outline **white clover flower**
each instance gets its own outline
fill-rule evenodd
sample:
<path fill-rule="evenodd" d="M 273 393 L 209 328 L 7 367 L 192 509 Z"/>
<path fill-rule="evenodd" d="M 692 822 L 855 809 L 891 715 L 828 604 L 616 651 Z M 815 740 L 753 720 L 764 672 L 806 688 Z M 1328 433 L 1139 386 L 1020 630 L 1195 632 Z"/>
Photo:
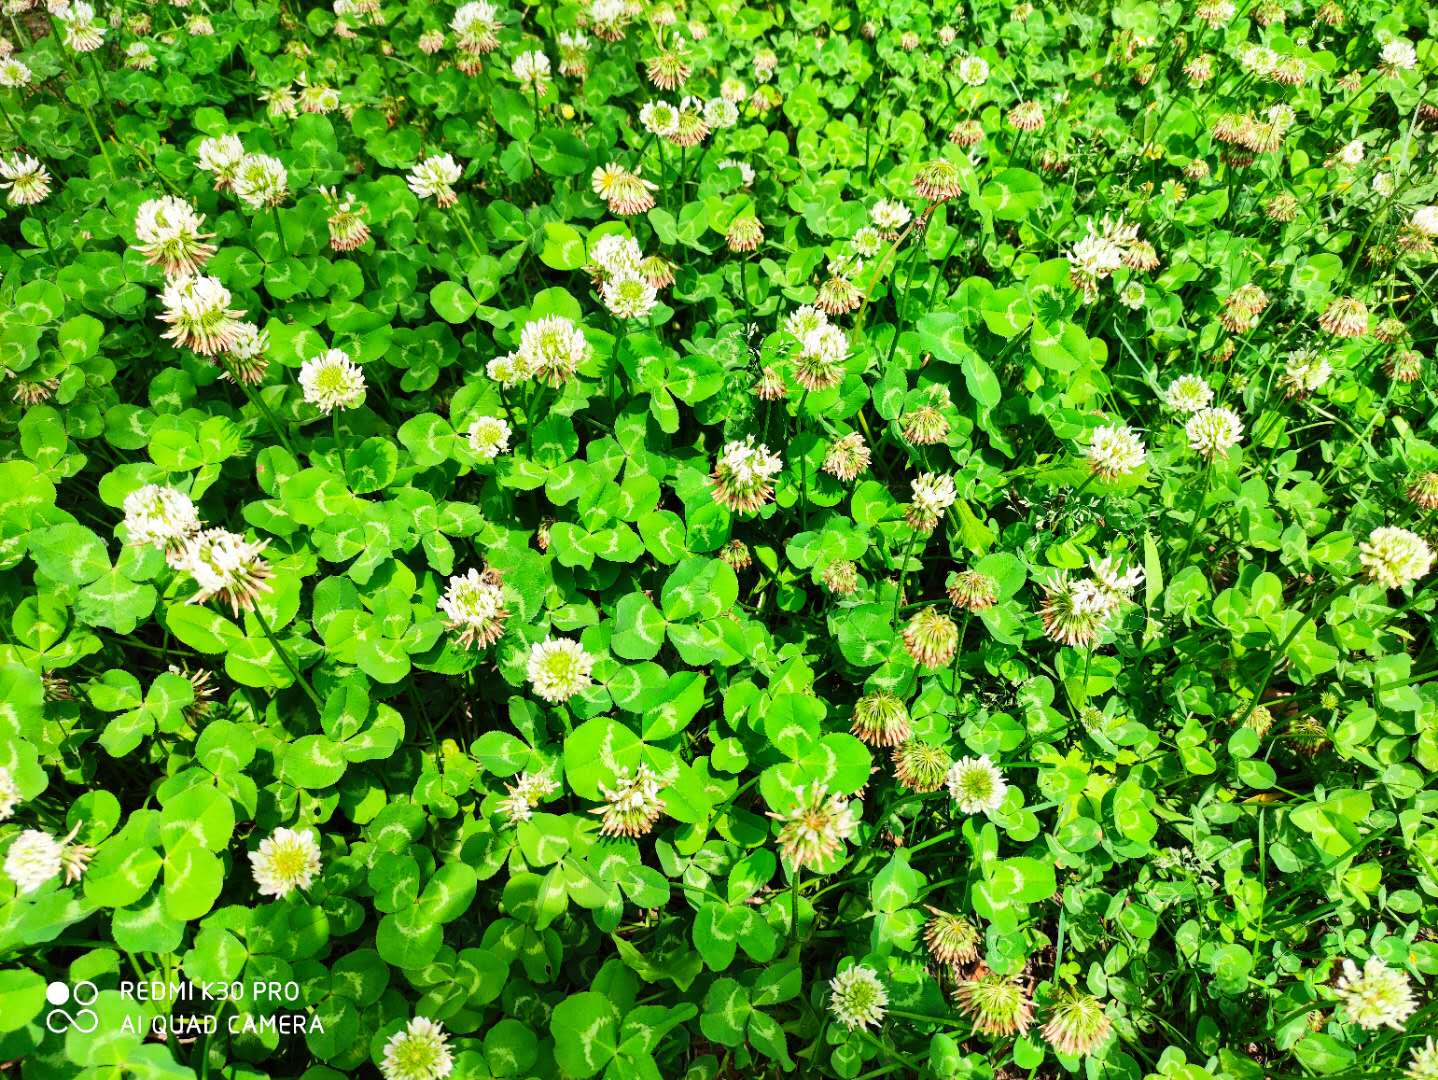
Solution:
<path fill-rule="evenodd" d="M 1163 401 L 1168 407 L 1181 412 L 1194 413 L 1206 408 L 1212 401 L 1214 396 L 1213 390 L 1201 376 L 1190 374 L 1180 376 L 1172 381 L 1163 393 Z"/>
<path fill-rule="evenodd" d="M 970 86 L 976 87 L 982 85 L 987 81 L 990 71 L 989 66 L 983 58 L 975 55 L 968 55 L 959 60 L 956 66 L 957 73 L 961 81 Z"/>
<path fill-rule="evenodd" d="M 529 379 L 532 374 L 524 364 L 520 363 L 516 353 L 508 353 L 491 358 L 486 365 L 486 372 L 489 378 L 507 388 L 515 386 Z"/>
<path fill-rule="evenodd" d="M 733 127 L 738 122 L 739 114 L 737 106 L 723 97 L 709 99 L 705 104 L 703 114 L 705 122 L 711 129 L 720 129 Z"/>
<path fill-rule="evenodd" d="M 236 323 L 231 344 L 227 352 L 228 366 L 237 378 L 244 382 L 253 384 L 263 378 L 266 367 L 265 353 L 269 346 L 268 331 L 247 320 Z"/>
<path fill-rule="evenodd" d="M 558 790 L 559 785 L 544 773 L 521 772 L 513 784 L 506 785 L 506 795 L 499 800 L 498 807 L 512 825 L 531 820 L 534 810 L 542 799 Z"/>
<path fill-rule="evenodd" d="M 164 311 L 157 317 L 169 327 L 161 336 L 177 344 L 207 356 L 227 351 L 235 340 L 239 318 L 244 312 L 230 308 L 231 294 L 215 277 L 185 275 L 169 279 L 160 297 Z"/>
<path fill-rule="evenodd" d="M 805 333 L 801 341 L 801 352 L 834 360 L 841 360 L 847 355 L 848 349 L 847 335 L 840 327 L 831 323 L 826 323 Z"/>
<path fill-rule="evenodd" d="M 732 441 L 727 443 L 718 457 L 711 479 L 711 485 L 715 501 L 734 512 L 743 513 L 754 513 L 773 497 L 773 480 L 782 469 L 782 461 L 779 455 L 770 451 L 765 444 L 755 445 L 751 436 L 742 441 Z"/>
<path fill-rule="evenodd" d="M 912 218 L 912 212 L 906 205 L 895 200 L 881 199 L 871 208 L 870 217 L 873 224 L 884 232 L 895 233 L 904 228 Z"/>
<path fill-rule="evenodd" d="M 1236 413 L 1224 407 L 1212 407 L 1196 411 L 1185 424 L 1185 432 L 1190 448 L 1205 457 L 1211 459 L 1225 452 L 1240 441 L 1243 430 L 1242 422 Z"/>
<path fill-rule="evenodd" d="M 966 814 L 991 813 L 1003 804 L 1008 788 L 1002 773 L 985 754 L 976 758 L 966 757 L 954 762 L 947 775 L 947 786 L 959 809 Z"/>
<path fill-rule="evenodd" d="M 1102 477 L 1111 479 L 1131 474 L 1143 466 L 1146 456 L 1146 451 L 1137 433 L 1125 425 L 1106 426 L 1095 428 L 1086 453 L 1092 471 Z"/>
<path fill-rule="evenodd" d="M 103 44 L 107 29 L 102 21 L 97 18 L 94 8 L 87 0 L 72 0 L 57 17 L 60 21 L 65 45 L 76 52 L 88 53 L 100 48 Z"/>
<path fill-rule="evenodd" d="M 1285 360 L 1284 371 L 1279 380 L 1279 384 L 1284 387 L 1294 396 L 1301 396 L 1320 390 L 1331 377 L 1332 367 L 1325 355 L 1306 349 L 1300 349 L 1289 353 Z"/>
<path fill-rule="evenodd" d="M 855 254 L 860 259 L 876 257 L 882 249 L 883 241 L 881 236 L 876 228 L 871 226 L 863 226 L 857 230 L 851 239 L 850 244 Z"/>
<path fill-rule="evenodd" d="M 311 114 L 326 114 L 341 108 L 341 95 L 336 88 L 320 84 L 313 85 L 303 84 L 297 99 L 297 105 L 301 111 Z"/>
<path fill-rule="evenodd" d="M 24 830 L 11 844 L 4 861 L 4 870 L 21 895 L 35 892 L 62 872 L 64 865 L 65 844 L 48 833 L 38 830 Z"/>
<path fill-rule="evenodd" d="M 1266 111 L 1266 115 L 1270 123 L 1276 128 L 1282 130 L 1287 130 L 1296 122 L 1297 116 L 1296 110 L 1286 102 L 1279 102 L 1269 107 Z"/>
<path fill-rule="evenodd" d="M 720 87 L 720 96 L 726 100 L 736 105 L 741 104 L 748 96 L 748 90 L 746 84 L 740 79 L 730 77 L 722 80 Z"/>
<path fill-rule="evenodd" d="M 1090 559 L 1089 565 L 1090 571 L 1099 587 L 1112 596 L 1109 602 L 1098 605 L 1108 610 L 1116 610 L 1123 599 L 1127 598 L 1144 580 L 1144 571 L 1136 566 L 1126 570 L 1122 570 L 1122 561 L 1116 557 L 1110 556 L 1098 560 Z"/>
<path fill-rule="evenodd" d="M 198 146 L 196 163 L 198 168 L 214 175 L 216 189 L 227 188 L 232 184 L 238 169 L 246 154 L 241 140 L 233 134 L 205 138 Z"/>
<path fill-rule="evenodd" d="M 649 134 L 666 139 L 677 131 L 679 124 L 679 111 L 672 104 L 653 99 L 642 106 L 639 113 L 640 124 Z"/>
<path fill-rule="evenodd" d="M 25 155 L 13 154 L 0 160 L 0 189 L 9 189 L 8 202 L 12 205 L 34 205 L 40 203 L 50 194 L 51 178 L 45 166 L 35 158 Z"/>
<path fill-rule="evenodd" d="M 542 93 L 549 80 L 551 72 L 551 65 L 547 56 L 542 51 L 528 51 L 517 55 L 512 66 L 512 74 L 525 90 L 535 90 Z"/>
<path fill-rule="evenodd" d="M 743 187 L 749 187 L 754 183 L 757 174 L 753 167 L 747 163 L 736 159 L 724 159 L 717 164 L 718 169 L 733 168 L 740 170 Z"/>
<path fill-rule="evenodd" d="M 853 807 L 847 799 L 837 795 L 831 795 L 823 785 L 816 783 L 796 793 L 796 805 L 786 813 L 768 815 L 783 823 L 778 838 L 781 855 L 796 869 L 828 861 L 857 830 L 859 819 Z"/>
<path fill-rule="evenodd" d="M 1390 968 L 1377 956 L 1370 956 L 1361 970 L 1349 958 L 1344 960 L 1343 971 L 1335 990 L 1349 1017 L 1362 1028 L 1371 1030 L 1384 1025 L 1402 1032 L 1406 1019 L 1419 1008 L 1406 972 Z"/>
<path fill-rule="evenodd" d="M 500 25 L 497 9 L 487 0 L 473 0 L 458 7 L 449 26 L 455 31 L 459 48 L 463 51 L 478 55 L 490 52 L 498 46 L 498 32 Z"/>
<path fill-rule="evenodd" d="M 1381 59 L 1384 66 L 1390 69 L 1399 70 L 1411 70 L 1417 66 L 1416 50 L 1414 44 L 1406 38 L 1394 38 L 1383 44 L 1381 51 Z"/>
<path fill-rule="evenodd" d="M 125 49 L 126 65 L 133 69 L 143 71 L 152 70 L 157 65 L 157 61 L 148 42 L 136 41 L 128 44 Z"/>
<path fill-rule="evenodd" d="M 237 197 L 252 208 L 259 209 L 278 206 L 288 197 L 288 176 L 284 165 L 277 158 L 262 154 L 246 154 L 237 167 L 231 185 Z"/>
<path fill-rule="evenodd" d="M 1088 232 L 1066 255 L 1070 268 L 1070 277 L 1074 285 L 1083 292 L 1086 300 L 1093 298 L 1097 291 L 1098 283 L 1123 267 L 1124 248 L 1107 234 L 1095 231 L 1094 224 L 1091 220 L 1087 226 Z"/>
<path fill-rule="evenodd" d="M 634 770 L 623 768 L 616 770 L 616 781 L 613 787 L 600 783 L 599 788 L 606 801 L 604 806 L 592 809 L 591 813 L 602 815 L 601 834 L 608 836 L 623 836 L 634 837 L 646 834 L 652 829 L 664 810 L 664 802 L 660 795 L 663 780 L 645 763 L 641 762 Z"/>
<path fill-rule="evenodd" d="M 400 1031 L 391 1036 L 384 1047 L 380 1071 L 385 1080 L 443 1080 L 453 1072 L 454 1064 L 448 1045 L 448 1037 L 441 1024 L 417 1015 Z"/>
<path fill-rule="evenodd" d="M 512 430 L 506 419 L 495 416 L 482 416 L 475 419 L 468 427 L 466 434 L 469 447 L 484 461 L 493 461 L 502 453 L 509 449 Z"/>
<path fill-rule="evenodd" d="M 830 982 L 830 1008 L 835 1018 L 849 1030 L 864 1029 L 880 1024 L 886 1014 L 888 1001 L 887 991 L 875 970 L 865 965 L 854 965 L 838 973 Z"/>
<path fill-rule="evenodd" d="M 166 486 L 150 484 L 134 490 L 124 500 L 125 525 L 130 543 L 137 545 L 156 545 L 174 547 L 199 531 L 201 523 L 197 510 L 189 497 L 176 489 Z"/>
<path fill-rule="evenodd" d="M 299 381 L 305 402 L 328 414 L 337 409 L 353 409 L 363 404 L 366 392 L 366 384 L 363 373 L 343 349 L 333 348 L 304 362 L 299 372 Z"/>
<path fill-rule="evenodd" d="M 272 590 L 268 580 L 272 570 L 262 554 L 268 544 L 267 540 L 252 542 L 237 534 L 219 528 L 205 529 L 192 536 L 172 562 L 175 568 L 189 574 L 199 589 L 190 599 L 190 603 L 203 603 L 217 596 L 229 604 L 236 615 L 242 610 L 252 610 L 260 594 Z"/>
<path fill-rule="evenodd" d="M 1438 205 L 1425 205 L 1414 209 L 1411 219 L 1411 227 L 1422 236 L 1429 238 L 1438 238 Z"/>
<path fill-rule="evenodd" d="M 647 317 L 657 304 L 657 291 L 647 278 L 634 274 L 624 274 L 608 278 L 602 288 L 602 297 L 608 310 L 618 318 L 635 319 Z"/>
<path fill-rule="evenodd" d="M 461 178 L 461 169 L 449 153 L 429 157 L 414 166 L 407 178 L 408 186 L 418 198 L 434 198 L 439 207 L 446 208 L 454 205 L 459 199 L 452 186 Z"/>
<path fill-rule="evenodd" d="M 502 637 L 509 613 L 505 607 L 500 575 L 489 568 L 482 572 L 471 567 L 465 574 L 450 577 L 445 591 L 438 601 L 438 609 L 447 619 L 447 629 L 459 631 L 458 642 L 462 647 L 486 647 Z"/>
<path fill-rule="evenodd" d="M 1427 574 L 1432 566 L 1434 555 L 1427 542 L 1414 532 L 1396 526 L 1383 526 L 1374 529 L 1359 548 L 1359 562 L 1371 580 L 1389 588 L 1402 588 Z"/>
<path fill-rule="evenodd" d="M 840 385 L 845 375 L 845 360 L 848 350 L 847 336 L 841 328 L 826 322 L 806 332 L 800 340 L 800 350 L 794 361 L 794 378 L 807 391 L 822 391 Z"/>
<path fill-rule="evenodd" d="M 589 359 L 592 349 L 579 326 L 565 316 L 551 315 L 527 322 L 522 331 L 517 353 L 536 378 L 552 387 L 561 386 L 574 375 L 578 367 Z"/>
<path fill-rule="evenodd" d="M 911 482 L 912 500 L 906 513 L 913 528 L 928 531 L 935 527 L 944 514 L 956 501 L 957 493 L 953 477 L 948 474 L 923 473 Z"/>
<path fill-rule="evenodd" d="M 261 895 L 280 898 L 288 895 L 296 889 L 304 890 L 310 887 L 321 868 L 320 849 L 314 832 L 309 829 L 297 830 L 281 827 L 260 843 L 258 849 L 249 853 L 253 876 Z"/>
<path fill-rule="evenodd" d="M 0 766 L 0 823 L 12 817 L 15 809 L 23 800 L 17 783 L 8 768 Z"/>
<path fill-rule="evenodd" d="M 590 253 L 590 261 L 607 276 L 641 275 L 644 258 L 642 250 L 636 240 L 626 233 L 611 233 L 603 236 L 595 242 Z"/>
<path fill-rule="evenodd" d="M 1130 280 L 1123 286 L 1118 295 L 1119 302 L 1131 310 L 1137 310 L 1143 307 L 1146 301 L 1146 292 L 1142 283 L 1136 280 Z"/>
<path fill-rule="evenodd" d="M 215 245 L 204 242 L 213 235 L 202 231 L 204 219 L 188 201 L 170 196 L 163 196 L 141 204 L 136 213 L 135 228 L 138 243 L 136 248 L 149 264 L 161 266 L 168 276 L 194 274 L 216 251 Z"/>
<path fill-rule="evenodd" d="M 817 308 L 806 304 L 798 308 L 785 318 L 783 330 L 802 342 L 812 333 L 829 324 L 828 314 Z"/>
<path fill-rule="evenodd" d="M 851 482 L 868 469 L 871 462 L 871 452 L 860 432 L 851 432 L 837 439 L 827 451 L 822 467 L 827 472 L 844 482 Z"/>
<path fill-rule="evenodd" d="M 14 57 L 0 58 L 0 87 L 11 89 L 19 89 L 29 85 L 33 77 L 31 70 L 25 63 Z"/>
<path fill-rule="evenodd" d="M 576 641 L 560 638 L 547 638 L 542 642 L 532 644 L 527 663 L 527 675 L 535 693 L 546 700 L 555 703 L 566 701 L 592 684 L 590 674 L 596 658 L 590 654 Z"/>
<path fill-rule="evenodd" d="M 1361 139 L 1355 138 L 1342 147 L 1335 156 L 1337 161 L 1347 166 L 1356 166 L 1364 160 L 1365 154 L 1365 149 Z"/>
<path fill-rule="evenodd" d="M 1415 1048 L 1409 1062 L 1408 1068 L 1404 1075 L 1405 1080 L 1438 1080 L 1438 1044 L 1431 1035 L 1423 1045 Z"/>

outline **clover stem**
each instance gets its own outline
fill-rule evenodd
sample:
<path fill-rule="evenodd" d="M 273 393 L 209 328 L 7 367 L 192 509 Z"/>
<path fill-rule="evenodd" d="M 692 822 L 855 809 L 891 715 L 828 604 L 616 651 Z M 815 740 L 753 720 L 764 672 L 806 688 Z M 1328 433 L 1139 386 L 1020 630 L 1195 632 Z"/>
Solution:
<path fill-rule="evenodd" d="M 1094 480 L 1098 474 L 1094 471 L 1090 471 L 1089 475 L 1075 491 L 1071 499 L 1076 501 Z"/>
<path fill-rule="evenodd" d="M 79 102 L 96 143 L 106 163 L 107 170 L 114 179 L 118 177 L 93 113 L 87 104 Z M 65 47 L 61 45 L 57 50 L 74 84 L 78 85 L 81 80 L 79 72 Z M 57 42 L 63 41 L 63 33 L 57 20 L 51 15 L 52 29 Z M 100 99 L 104 99 L 103 92 Z"/>
<path fill-rule="evenodd" d="M 282 251 L 287 259 L 290 255 L 283 232 L 278 205 L 272 203 L 271 208 L 277 235 Z"/>
<path fill-rule="evenodd" d="M 115 126 L 115 115 L 106 93 L 99 65 L 94 52 L 90 52 L 88 56 L 100 99 L 103 103 L 112 128 Z"/>
<path fill-rule="evenodd" d="M 36 215 L 41 223 L 43 233 L 45 237 L 47 249 L 47 254 L 55 254 L 54 243 L 49 228 L 47 219 L 42 215 Z"/>
<path fill-rule="evenodd" d="M 0 102 L 0 117 L 3 117 L 6 124 L 19 143 L 23 144 L 24 141 L 9 112 L 5 107 L 2 100 Z"/>
<path fill-rule="evenodd" d="M 801 529 L 807 529 L 807 461 L 801 452 L 796 463 L 799 470 L 800 490 Z M 797 409 L 797 419 L 796 444 L 800 440 L 805 432 L 805 416 L 804 409 L 809 391 L 806 389 L 801 395 Z"/>
<path fill-rule="evenodd" d="M 1081 710 L 1087 705 L 1088 699 L 1088 681 L 1093 653 L 1092 647 L 1085 648 L 1084 665 L 1080 689 L 1080 699 L 1079 706 Z"/>
<path fill-rule="evenodd" d="M 118 178 L 115 168 L 91 111 L 87 106 L 82 105 L 82 109 L 100 151 L 106 163 L 107 170 L 113 178 Z"/>
<path fill-rule="evenodd" d="M 246 396 L 266 418 L 278 438 L 293 458 L 294 450 L 286 434 L 280 425 L 279 421 L 260 395 L 254 391 L 244 379 L 240 377 L 230 365 L 226 364 L 226 369 L 232 380 L 239 385 Z"/>
<path fill-rule="evenodd" d="M 963 620 L 961 624 L 955 650 L 953 664 L 951 692 L 957 702 L 960 669 L 968 626 L 972 616 L 972 609 L 967 609 Z"/>
<path fill-rule="evenodd" d="M 1213 466 L 1210 460 L 1205 466 L 1197 505 L 1194 512 L 1194 517 L 1179 565 L 1180 569 L 1187 565 L 1188 558 L 1193 547 L 1201 520 L 1208 490 Z"/>
<path fill-rule="evenodd" d="M 911 528 L 911 533 L 906 545 L 900 569 L 900 577 L 896 594 L 891 622 L 897 629 L 897 624 L 901 600 L 903 596 L 908 573 L 908 562 L 913 549 L 914 543 L 918 535 L 918 530 Z"/>
<path fill-rule="evenodd" d="M 894 334 L 888 354 L 885 361 L 885 370 L 892 361 L 897 349 L 898 341 L 901 335 L 903 316 L 903 302 L 907 293 L 907 284 L 916 254 L 922 243 L 934 204 L 930 204 L 922 216 L 923 225 L 913 243 L 903 269 L 902 276 L 906 283 L 901 297 L 899 286 L 899 277 L 895 277 L 892 285 L 895 301 L 894 307 L 895 311 Z"/>
<path fill-rule="evenodd" d="M 472 249 L 476 255 L 485 254 L 480 248 L 472 232 L 467 220 L 469 215 L 469 207 L 461 204 L 458 208 L 460 212 L 455 215 L 456 219 L 465 235 Z"/>
<path fill-rule="evenodd" d="M 954 233 L 943 259 L 939 273 L 933 281 L 924 308 L 932 308 L 939 285 L 945 279 L 951 258 L 960 236 L 959 229 L 954 225 Z"/>
<path fill-rule="evenodd" d="M 1336 588 L 1321 601 L 1307 612 L 1293 627 L 1271 656 L 1255 690 L 1252 694 L 1244 711 L 1234 722 L 1234 728 L 1242 728 L 1255 708 L 1259 704 L 1273 674 L 1285 654 L 1288 647 L 1304 627 L 1311 621 L 1316 620 L 1338 595 L 1342 588 Z M 1312 588 L 1305 596 L 1311 596 L 1317 585 Z"/>
<path fill-rule="evenodd" d="M 798 954 L 802 949 L 802 943 L 799 937 L 799 905 L 801 872 L 801 866 L 796 864 L 791 881 L 791 931 L 796 947 L 796 962 L 798 958 Z"/>
<path fill-rule="evenodd" d="M 305 692 L 317 708 L 322 708 L 322 702 L 314 690 L 300 672 L 289 652 L 282 646 L 274 634 L 258 605 L 251 610 L 267 639 L 297 683 Z"/>
<path fill-rule="evenodd" d="M 621 361 L 622 348 L 627 334 L 627 323 L 623 320 L 616 320 L 618 324 L 613 361 L 609 370 L 609 381 L 608 396 L 616 414 L 618 413 L 618 406 L 615 402 L 617 378 L 617 374 Z"/>
<path fill-rule="evenodd" d="M 340 414 L 337 408 L 331 410 L 332 432 L 333 439 L 339 459 L 342 474 L 347 474 L 347 468 L 345 460 L 345 450 L 340 435 L 338 419 Z"/>
<path fill-rule="evenodd" d="M 1054 981 L 1057 982 L 1063 955 L 1066 924 L 1066 910 L 1062 902 L 1060 902 L 1055 945 Z"/>

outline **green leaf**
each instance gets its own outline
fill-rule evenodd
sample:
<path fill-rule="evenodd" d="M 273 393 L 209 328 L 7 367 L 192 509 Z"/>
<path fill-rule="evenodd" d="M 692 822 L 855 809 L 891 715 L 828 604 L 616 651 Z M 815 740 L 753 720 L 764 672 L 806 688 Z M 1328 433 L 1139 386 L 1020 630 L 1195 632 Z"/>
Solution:
<path fill-rule="evenodd" d="M 578 230 L 566 223 L 558 222 L 549 222 L 544 225 L 544 243 L 540 253 L 540 259 L 546 265 L 557 270 L 577 270 L 584 266 L 587 260 L 584 239 Z"/>
<path fill-rule="evenodd" d="M 586 991 L 566 998 L 555 1007 L 550 1020 L 550 1030 L 553 1036 L 555 1060 L 567 1076 L 581 1080 L 598 1074 L 609 1062 L 618 1050 L 619 1012 L 606 996 L 598 992 Z"/>

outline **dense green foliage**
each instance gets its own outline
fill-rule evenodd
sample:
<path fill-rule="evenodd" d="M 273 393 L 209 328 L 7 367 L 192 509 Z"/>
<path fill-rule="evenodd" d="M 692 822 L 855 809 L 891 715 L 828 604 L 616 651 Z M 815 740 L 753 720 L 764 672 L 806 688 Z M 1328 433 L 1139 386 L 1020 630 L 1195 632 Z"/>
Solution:
<path fill-rule="evenodd" d="M 9 0 L 0 100 L 0 1063 L 22 1078 L 846 1077 L 1055 1078 L 1438 1077 L 1438 793 L 1438 661 L 1432 631 L 1438 448 L 1433 442 L 1438 120 L 1431 5 L 1263 1 L 971 3 L 550 0 L 502 5 L 241 0 L 231 4 Z"/>

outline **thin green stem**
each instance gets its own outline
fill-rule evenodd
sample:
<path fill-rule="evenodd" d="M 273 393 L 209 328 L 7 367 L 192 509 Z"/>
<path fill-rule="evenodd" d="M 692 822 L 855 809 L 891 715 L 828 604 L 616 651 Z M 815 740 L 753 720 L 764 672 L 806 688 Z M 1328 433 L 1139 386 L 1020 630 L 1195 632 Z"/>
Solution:
<path fill-rule="evenodd" d="M 1183 552 L 1178 565 L 1180 569 L 1187 565 L 1188 558 L 1192 550 L 1203 515 L 1212 469 L 1212 462 L 1205 464 L 1198 502 L 1194 512 L 1194 516 Z"/>
<path fill-rule="evenodd" d="M 891 623 L 897 628 L 900 603 L 903 596 L 908 573 L 908 565 L 915 541 L 918 535 L 918 530 L 911 530 L 905 549 L 900 569 L 900 577 L 895 597 L 893 612 L 891 618 Z"/>
<path fill-rule="evenodd" d="M 332 433 L 333 439 L 339 459 L 342 475 L 347 475 L 347 470 L 344 445 L 341 439 L 339 427 L 339 408 L 331 409 Z"/>
<path fill-rule="evenodd" d="M 801 529 L 807 529 L 807 460 L 803 453 L 799 453 L 796 464 L 799 470 L 800 492 Z M 806 389 L 801 395 L 797 408 L 795 444 L 799 443 L 805 431 L 805 415 L 804 410 L 809 391 Z"/>
<path fill-rule="evenodd" d="M 271 207 L 273 218 L 280 247 L 286 258 L 290 255 L 284 235 L 281 221 L 279 208 L 277 204 L 272 204 Z"/>
<path fill-rule="evenodd" d="M 265 636 L 296 682 L 301 687 L 317 708 L 322 708 L 321 700 L 302 674 L 290 654 L 278 640 L 271 629 L 260 608 L 257 604 L 251 611 Z"/>
<path fill-rule="evenodd" d="M 464 233 L 472 249 L 476 255 L 483 255 L 484 251 L 479 246 L 468 223 L 469 205 L 462 205 L 456 208 L 460 211 L 455 215 L 455 219 Z"/>
<path fill-rule="evenodd" d="M 801 868 L 796 864 L 791 880 L 791 940 L 795 943 L 797 961 L 802 950 L 802 943 L 799 937 L 799 911 Z"/>
<path fill-rule="evenodd" d="M 266 418 L 274 432 L 291 456 L 295 456 L 294 450 L 285 431 L 282 427 L 279 420 L 263 400 L 262 396 L 252 389 L 246 381 L 240 377 L 233 367 L 227 363 L 226 369 L 232 380 L 241 387 L 242 391 L 250 401 Z"/>

